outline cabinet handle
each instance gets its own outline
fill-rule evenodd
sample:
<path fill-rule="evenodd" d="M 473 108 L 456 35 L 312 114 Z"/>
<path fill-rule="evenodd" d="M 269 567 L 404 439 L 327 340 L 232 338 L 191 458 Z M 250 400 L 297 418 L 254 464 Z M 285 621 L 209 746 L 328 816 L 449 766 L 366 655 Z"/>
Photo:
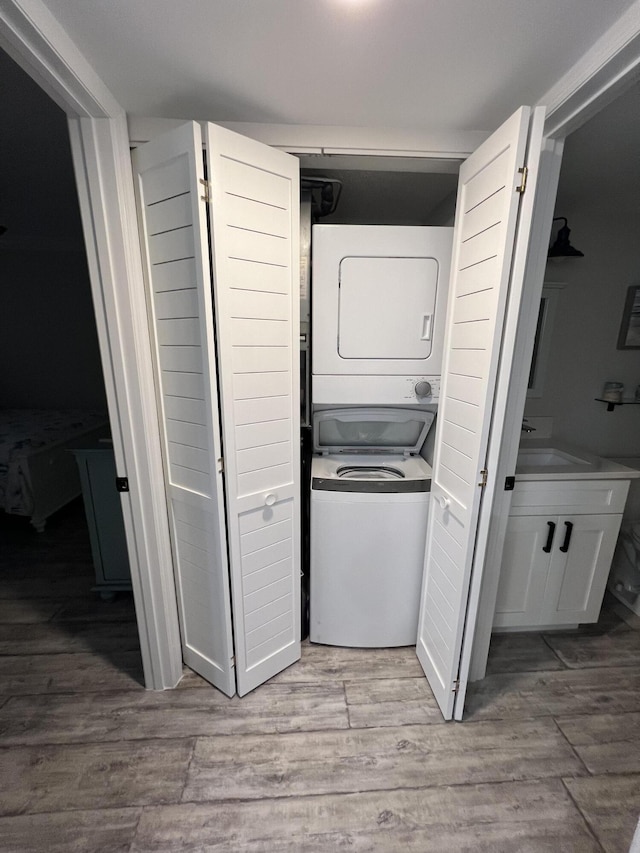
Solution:
<path fill-rule="evenodd" d="M 550 553 L 555 533 L 556 525 L 554 522 L 547 522 L 549 528 L 548 533 L 547 540 L 545 546 L 541 549 L 546 553 Z"/>
<path fill-rule="evenodd" d="M 564 522 L 566 530 L 565 531 L 565 537 L 562 546 L 560 546 L 559 550 L 566 554 L 569 548 L 573 527 L 573 523 L 565 521 L 567 522 Z"/>

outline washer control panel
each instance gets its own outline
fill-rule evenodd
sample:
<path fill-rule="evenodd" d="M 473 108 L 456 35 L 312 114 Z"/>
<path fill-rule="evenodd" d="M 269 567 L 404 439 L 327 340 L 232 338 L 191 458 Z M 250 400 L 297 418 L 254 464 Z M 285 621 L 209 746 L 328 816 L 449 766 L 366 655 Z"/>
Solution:
<path fill-rule="evenodd" d="M 437 401 L 440 393 L 440 376 L 423 376 L 421 377 L 410 377 L 405 380 L 405 388 L 404 399 L 420 403 L 428 403 Z"/>
<path fill-rule="evenodd" d="M 393 405 L 419 405 L 437 403 L 440 395 L 441 380 L 439 375 L 398 376 L 394 375 L 329 376 L 319 375 L 313 377 L 312 394 L 313 405 L 368 405 L 372 406 Z"/>

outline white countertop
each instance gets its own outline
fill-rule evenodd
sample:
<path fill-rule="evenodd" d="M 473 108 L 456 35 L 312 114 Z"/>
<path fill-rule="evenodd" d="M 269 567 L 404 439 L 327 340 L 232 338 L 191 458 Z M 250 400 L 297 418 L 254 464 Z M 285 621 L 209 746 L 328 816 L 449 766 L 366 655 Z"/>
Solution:
<path fill-rule="evenodd" d="M 560 465 L 520 466 L 516 467 L 516 481 L 598 479 L 616 479 L 627 480 L 640 478 L 640 471 L 620 464 L 612 460 L 597 456 L 579 447 L 562 442 L 552 438 L 540 439 L 523 438 L 520 445 L 520 450 L 525 451 L 529 449 L 544 448 L 553 448 L 584 460 L 585 464 L 574 465 L 568 464 Z"/>

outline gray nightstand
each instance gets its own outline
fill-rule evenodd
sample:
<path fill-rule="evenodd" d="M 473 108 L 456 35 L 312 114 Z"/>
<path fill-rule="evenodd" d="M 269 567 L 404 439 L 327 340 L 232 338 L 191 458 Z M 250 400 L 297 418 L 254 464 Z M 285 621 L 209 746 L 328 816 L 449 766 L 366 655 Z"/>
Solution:
<path fill-rule="evenodd" d="M 96 575 L 96 584 L 94 588 L 105 599 L 112 598 L 116 591 L 131 590 L 131 580 L 120 497 L 116 487 L 116 470 L 113 449 L 107 445 L 73 449 L 78 465 Z"/>

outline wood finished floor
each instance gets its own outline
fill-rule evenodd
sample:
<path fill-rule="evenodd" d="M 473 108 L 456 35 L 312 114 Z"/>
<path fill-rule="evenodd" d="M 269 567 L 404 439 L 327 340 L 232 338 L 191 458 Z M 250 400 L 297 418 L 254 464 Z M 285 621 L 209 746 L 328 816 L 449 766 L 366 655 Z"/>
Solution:
<path fill-rule="evenodd" d="M 22 519 L 0 519 L 0 850 L 57 853 L 135 851 L 250 851 L 256 853 L 335 850 L 440 853 L 449 851 L 627 853 L 640 809 L 640 630 L 608 608 L 597 627 L 565 634 L 500 635 L 494 638 L 488 677 L 469 691 L 466 723 L 443 723 L 412 649 L 362 651 L 304 645 L 302 660 L 242 700 L 229 700 L 187 670 L 178 690 L 156 693 L 144 691 L 131 599 L 125 595 L 108 604 L 91 594 L 91 559 L 81 506 L 75 504 L 52 519 L 43 535 L 35 534 Z"/>

